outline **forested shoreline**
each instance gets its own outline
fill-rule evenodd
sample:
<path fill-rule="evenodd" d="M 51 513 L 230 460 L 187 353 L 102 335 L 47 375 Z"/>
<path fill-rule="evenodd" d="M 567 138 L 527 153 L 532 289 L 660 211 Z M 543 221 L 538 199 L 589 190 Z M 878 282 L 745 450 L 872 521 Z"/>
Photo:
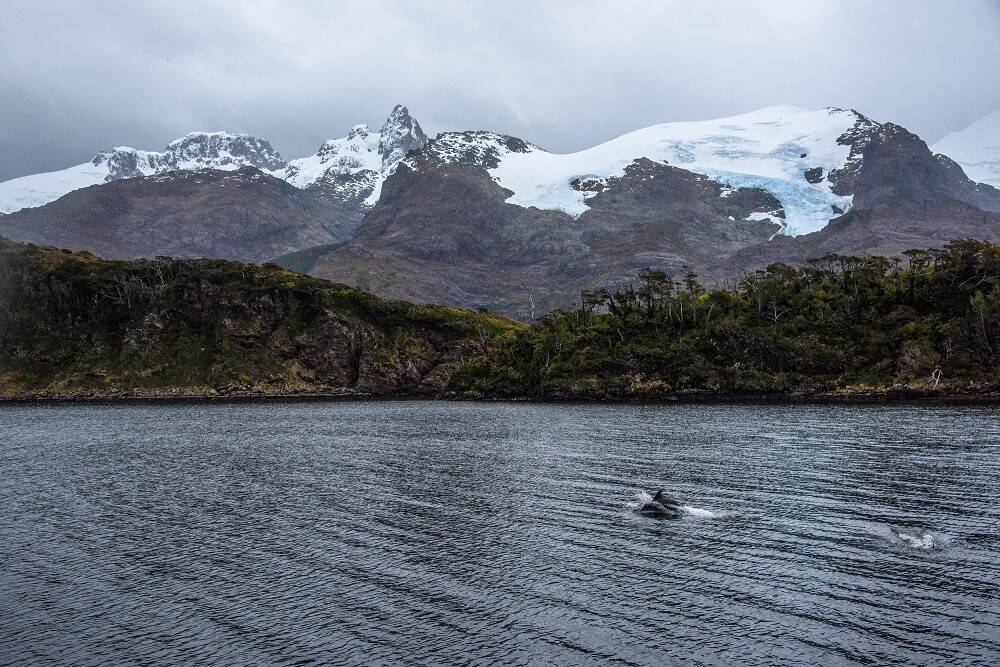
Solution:
<path fill-rule="evenodd" d="M 974 397 L 996 400 L 1000 379 L 1000 245 L 964 239 L 938 249 L 908 251 L 903 258 L 824 256 L 798 267 L 779 264 L 741 275 L 720 288 L 706 289 L 692 272 L 676 277 L 651 268 L 615 291 L 599 288 L 583 292 L 579 307 L 555 311 L 527 326 L 489 313 L 394 301 L 269 265 L 258 266 L 213 260 L 104 261 L 91 255 L 0 240 L 0 397 L 10 400 L 63 399 L 379 396 L 551 400 L 865 399 Z"/>
<path fill-rule="evenodd" d="M 826 255 L 799 267 L 777 264 L 740 276 L 719 289 L 706 290 L 693 273 L 674 278 L 661 271 L 646 270 L 635 282 L 615 291 L 600 289 L 582 293 L 580 307 L 549 313 L 528 329 L 505 332 L 491 352 L 457 369 L 452 386 L 488 396 L 643 398 L 699 392 L 727 395 L 862 394 L 931 395 L 944 392 L 991 393 L 1000 381 L 1000 245 L 961 239 L 941 249 L 910 250 L 901 258 Z"/>

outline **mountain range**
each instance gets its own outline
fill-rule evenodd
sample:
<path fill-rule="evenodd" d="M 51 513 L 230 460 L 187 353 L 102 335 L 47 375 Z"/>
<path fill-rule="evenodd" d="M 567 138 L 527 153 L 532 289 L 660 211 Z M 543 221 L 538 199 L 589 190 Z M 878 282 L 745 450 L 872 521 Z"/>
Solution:
<path fill-rule="evenodd" d="M 115 259 L 162 255 L 275 262 L 392 297 L 490 309 L 527 320 L 576 301 L 583 289 L 618 286 L 651 266 L 675 275 L 693 271 L 710 280 L 725 280 L 776 261 L 800 263 L 824 253 L 898 255 L 910 247 L 939 246 L 956 237 L 1000 238 L 1000 114 L 992 115 L 931 147 L 901 126 L 873 120 L 856 111 L 834 108 L 808 110 L 782 105 L 720 120 L 663 124 L 645 128 L 577 153 L 555 154 L 523 139 L 486 131 L 445 132 L 430 140 L 404 106 L 395 107 L 377 133 L 360 124 L 342 138 L 325 141 L 313 156 L 287 161 L 265 140 L 245 134 L 194 133 L 172 142 L 160 153 L 121 147 L 98 154 L 91 162 L 58 172 L 23 177 L 0 184 L 0 236 L 87 251 Z"/>

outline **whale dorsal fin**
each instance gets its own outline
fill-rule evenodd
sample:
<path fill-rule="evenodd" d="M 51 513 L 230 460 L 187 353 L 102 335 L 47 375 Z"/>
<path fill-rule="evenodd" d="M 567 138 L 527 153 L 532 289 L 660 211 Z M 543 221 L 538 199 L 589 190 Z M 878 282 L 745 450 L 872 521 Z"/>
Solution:
<path fill-rule="evenodd" d="M 654 501 L 660 501 L 663 495 L 663 490 L 661 489 L 657 491 L 657 492 L 653 498 Z"/>

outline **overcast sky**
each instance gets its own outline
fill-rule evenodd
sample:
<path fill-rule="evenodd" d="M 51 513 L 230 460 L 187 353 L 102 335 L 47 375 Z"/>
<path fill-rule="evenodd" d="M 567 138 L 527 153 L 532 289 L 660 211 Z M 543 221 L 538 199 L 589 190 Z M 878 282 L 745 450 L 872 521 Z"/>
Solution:
<path fill-rule="evenodd" d="M 79 1 L 3 0 L 0 6 L 0 180 L 85 162 L 99 150 L 118 145 L 160 150 L 170 140 L 194 130 L 246 131 L 270 140 L 287 159 L 312 154 L 324 139 L 341 136 L 359 121 L 378 127 L 395 102 L 405 103 L 430 135 L 449 129 L 492 129 L 522 137 L 552 150 L 573 151 L 653 123 L 721 117 L 775 104 L 853 107 L 876 119 L 901 123 L 931 142 L 1000 107 L 1000 0 L 829 0 L 636 1 L 476 2 L 469 0 L 400 1 L 208 0 Z"/>

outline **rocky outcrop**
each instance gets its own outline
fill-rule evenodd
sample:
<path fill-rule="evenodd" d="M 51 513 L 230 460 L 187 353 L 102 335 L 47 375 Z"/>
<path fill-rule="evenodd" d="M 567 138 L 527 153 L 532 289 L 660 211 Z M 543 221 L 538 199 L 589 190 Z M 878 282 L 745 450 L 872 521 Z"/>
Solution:
<path fill-rule="evenodd" d="M 274 170 L 284 166 L 285 161 L 277 150 L 267 141 L 248 134 L 240 134 L 236 135 L 225 132 L 195 132 L 169 143 L 164 152 L 164 160 L 168 168 L 177 169 L 205 168 L 222 169 L 234 169 L 246 166 L 252 166 L 264 170 Z"/>
<path fill-rule="evenodd" d="M 943 156 L 935 156 L 918 136 L 895 124 L 887 123 L 869 129 L 869 135 L 851 145 L 853 156 L 856 149 L 860 166 L 855 173 L 837 175 L 835 179 L 835 192 L 854 195 L 853 208 L 867 210 L 893 202 L 906 201 L 910 202 L 949 199 L 956 200 L 987 211 L 1000 211 L 1000 191 L 987 185 L 976 183 L 969 179 L 955 162 Z"/>
<path fill-rule="evenodd" d="M 402 105 L 396 105 L 387 118 L 380 131 L 378 148 L 382 161 L 383 168 L 388 168 L 396 164 L 412 151 L 421 149 L 428 143 L 428 139 L 419 124 L 409 113 L 408 109 Z"/>

